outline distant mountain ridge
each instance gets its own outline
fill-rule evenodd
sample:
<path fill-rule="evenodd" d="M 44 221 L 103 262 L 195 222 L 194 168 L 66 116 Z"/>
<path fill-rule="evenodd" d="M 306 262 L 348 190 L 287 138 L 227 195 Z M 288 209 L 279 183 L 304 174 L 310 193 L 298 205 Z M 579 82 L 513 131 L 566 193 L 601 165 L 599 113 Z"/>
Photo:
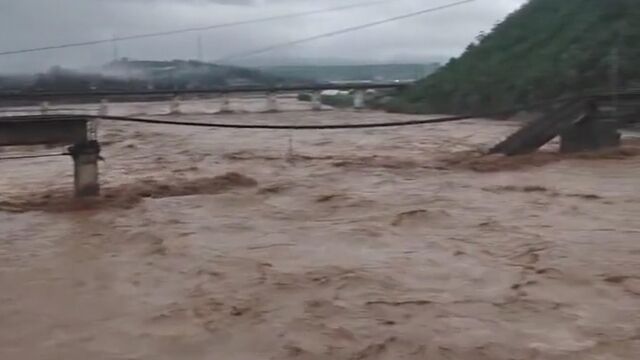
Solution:
<path fill-rule="evenodd" d="M 280 76 L 265 73 L 257 69 L 251 69 L 225 65 L 219 65 L 189 60 L 155 61 L 121 59 L 110 63 L 98 69 L 90 71 L 82 71 L 67 69 L 57 66 L 44 73 L 18 76 L 0 76 L 0 91 L 85 91 L 108 90 L 114 91 L 123 90 L 201 89 L 215 87 L 292 85 L 310 82 L 306 80 L 290 79 Z"/>
<path fill-rule="evenodd" d="M 134 60 L 124 59 L 107 64 L 102 71 L 107 76 L 119 77 L 147 81 L 152 88 L 167 88 L 190 89 L 231 86 L 271 86 L 288 84 L 296 80 L 290 80 L 283 77 L 264 73 L 259 70 L 226 65 L 221 65 L 191 60 L 156 61 Z"/>

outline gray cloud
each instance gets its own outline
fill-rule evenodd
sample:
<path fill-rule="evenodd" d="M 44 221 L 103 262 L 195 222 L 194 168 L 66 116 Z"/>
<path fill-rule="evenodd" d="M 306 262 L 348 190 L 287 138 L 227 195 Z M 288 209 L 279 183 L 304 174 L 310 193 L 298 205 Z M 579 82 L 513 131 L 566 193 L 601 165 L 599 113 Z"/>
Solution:
<path fill-rule="evenodd" d="M 168 30 L 310 10 L 358 3 L 364 0 L 183 0 L 0 0 L 0 51 L 10 50 Z M 444 58 L 457 55 L 481 31 L 487 31 L 498 21 L 522 4 L 526 0 L 480 0 L 471 4 L 398 22 L 272 52 L 260 56 L 280 59 L 291 58 L 340 58 L 365 62 L 392 61 L 426 61 L 431 58 Z M 453 0 L 397 0 L 369 7 L 212 31 L 202 33 L 205 58 L 211 60 L 232 54 L 406 13 L 430 7 L 448 4 Z M 0 71 L 27 71 L 42 70 L 56 64 L 72 67 L 103 64 L 113 58 L 113 48 L 109 43 L 85 48 L 67 49 L 0 57 Z M 167 37 L 124 42 L 118 45 L 118 55 L 141 59 L 195 58 L 197 53 L 197 34 L 183 34 Z"/>

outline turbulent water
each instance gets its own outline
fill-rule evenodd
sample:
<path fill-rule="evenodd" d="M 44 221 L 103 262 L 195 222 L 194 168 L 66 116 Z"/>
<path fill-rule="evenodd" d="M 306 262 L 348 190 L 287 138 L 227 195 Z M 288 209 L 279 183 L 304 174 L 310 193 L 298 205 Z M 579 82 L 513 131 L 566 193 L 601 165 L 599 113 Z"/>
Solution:
<path fill-rule="evenodd" d="M 516 158 L 482 157 L 480 153 L 517 128 L 513 123 L 478 120 L 457 123 L 375 130 L 301 131 L 225 130 L 101 122 L 99 132 L 106 162 L 101 164 L 102 198 L 81 202 L 72 200 L 72 166 L 68 158 L 48 158 L 1 162 L 4 170 L 0 182 L 0 359 L 147 359 L 151 360 L 394 359 L 635 359 L 640 352 L 640 159 L 640 141 L 632 135 L 625 136 L 625 147 L 605 153 L 565 157 L 554 154 L 554 143 L 542 153 Z M 291 111 L 271 114 L 211 115 L 217 104 L 193 101 L 183 106 L 181 120 L 289 124 L 408 120 L 416 117 L 372 112 L 326 111 L 321 112 Z M 167 111 L 168 104 L 111 105 L 113 113 L 157 115 Z M 51 153 L 55 148 L 4 149 L 2 154 Z M 244 100 L 243 108 L 256 111 L 262 104 L 255 100 Z M 305 106 L 289 100 L 284 106 L 299 111 Z"/>

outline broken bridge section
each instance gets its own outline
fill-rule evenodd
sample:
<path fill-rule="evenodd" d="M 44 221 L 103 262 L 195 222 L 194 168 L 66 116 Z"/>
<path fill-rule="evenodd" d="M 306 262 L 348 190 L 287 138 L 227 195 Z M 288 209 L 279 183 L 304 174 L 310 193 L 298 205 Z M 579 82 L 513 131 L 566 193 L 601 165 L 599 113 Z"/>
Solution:
<path fill-rule="evenodd" d="M 499 153 L 509 156 L 522 155 L 534 152 L 557 137 L 561 136 L 561 152 L 591 151 L 620 145 L 620 135 L 618 131 L 618 122 L 599 110 L 597 104 L 593 101 L 574 101 L 565 104 L 559 108 L 553 109 L 523 127 L 490 150 L 492 154 Z"/>
<path fill-rule="evenodd" d="M 98 171 L 98 161 L 100 157 L 100 146 L 96 139 L 95 129 L 90 126 L 91 120 L 86 117 L 69 115 L 41 115 L 37 116 L 20 116 L 4 117 L 0 119 L 0 146 L 43 145 L 71 145 L 68 150 L 74 161 L 74 171 L 75 193 L 77 197 L 94 196 L 99 195 Z"/>

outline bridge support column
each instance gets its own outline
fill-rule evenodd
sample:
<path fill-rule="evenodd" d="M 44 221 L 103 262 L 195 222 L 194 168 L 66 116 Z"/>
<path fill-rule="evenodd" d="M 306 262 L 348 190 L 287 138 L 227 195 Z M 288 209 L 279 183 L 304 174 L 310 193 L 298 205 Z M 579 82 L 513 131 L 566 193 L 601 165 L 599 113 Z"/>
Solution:
<path fill-rule="evenodd" d="M 179 114 L 181 113 L 180 104 L 180 98 L 177 96 L 175 96 L 172 100 L 170 104 L 170 114 Z"/>
<path fill-rule="evenodd" d="M 594 151 L 621 146 L 621 135 L 618 131 L 618 124 L 616 120 L 611 120 L 599 119 L 589 116 L 584 120 L 572 126 L 561 133 L 561 145 L 560 150 L 564 153 L 572 153 L 586 151 Z"/>
<path fill-rule="evenodd" d="M 231 103 L 230 99 L 229 94 L 225 93 L 226 94 L 222 94 L 222 100 L 220 110 L 219 112 L 222 113 L 230 113 L 232 112 L 231 107 Z"/>
<path fill-rule="evenodd" d="M 358 110 L 364 109 L 365 105 L 365 94 L 364 90 L 356 90 L 354 94 L 354 108 Z"/>
<path fill-rule="evenodd" d="M 43 116 L 44 115 L 48 114 L 50 109 L 50 105 L 49 102 L 45 101 L 41 103 L 40 108 L 40 112 Z"/>
<path fill-rule="evenodd" d="M 311 102 L 312 110 L 314 111 L 318 111 L 322 110 L 322 103 L 321 99 L 322 95 L 321 91 L 313 91 L 311 94 Z"/>
<path fill-rule="evenodd" d="M 74 174 L 75 196 L 80 197 L 98 196 L 100 192 L 98 177 L 99 173 L 98 162 L 100 158 L 100 147 L 98 141 L 87 141 L 89 142 L 79 143 L 74 145 L 69 148 L 69 152 L 73 158 L 74 164 Z"/>
<path fill-rule="evenodd" d="M 279 112 L 277 100 L 277 96 L 276 92 L 271 92 L 267 94 L 267 100 L 266 111 L 269 112 Z"/>
<path fill-rule="evenodd" d="M 108 116 L 109 112 L 108 105 L 108 100 L 106 99 L 102 99 L 100 103 L 100 104 L 98 112 L 98 116 Z"/>

